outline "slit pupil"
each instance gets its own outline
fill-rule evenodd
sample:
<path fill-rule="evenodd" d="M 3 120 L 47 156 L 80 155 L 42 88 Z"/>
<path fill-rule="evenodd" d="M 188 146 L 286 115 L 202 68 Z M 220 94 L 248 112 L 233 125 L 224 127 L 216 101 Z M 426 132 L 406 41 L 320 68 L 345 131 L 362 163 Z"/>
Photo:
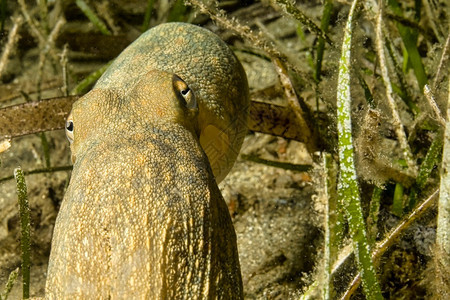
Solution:
<path fill-rule="evenodd" d="M 190 89 L 188 88 L 183 90 L 182 89 L 181 93 L 184 97 L 185 96 L 189 93 Z"/>
<path fill-rule="evenodd" d="M 69 131 L 73 131 L 73 122 L 71 121 L 69 122 L 67 122 L 66 125 L 66 129 Z"/>

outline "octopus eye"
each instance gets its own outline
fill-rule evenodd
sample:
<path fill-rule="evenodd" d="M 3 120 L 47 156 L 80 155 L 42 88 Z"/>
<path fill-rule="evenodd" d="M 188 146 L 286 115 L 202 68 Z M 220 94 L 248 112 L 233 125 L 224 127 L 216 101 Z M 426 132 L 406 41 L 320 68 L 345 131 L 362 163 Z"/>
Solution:
<path fill-rule="evenodd" d="M 191 97 L 190 96 L 191 91 L 189 87 L 188 87 L 185 89 L 180 91 L 180 94 L 183 96 L 185 100 L 189 98 L 187 97 Z"/>
<path fill-rule="evenodd" d="M 173 84 L 174 90 L 179 100 L 186 108 L 191 109 L 197 109 L 197 104 L 194 93 L 193 92 L 190 88 L 182 79 L 175 75 L 174 74 L 173 80 Z"/>
<path fill-rule="evenodd" d="M 73 143 L 74 139 L 74 126 L 72 116 L 72 114 L 70 114 L 67 119 L 66 121 L 65 128 L 66 137 L 67 137 L 70 143 Z"/>

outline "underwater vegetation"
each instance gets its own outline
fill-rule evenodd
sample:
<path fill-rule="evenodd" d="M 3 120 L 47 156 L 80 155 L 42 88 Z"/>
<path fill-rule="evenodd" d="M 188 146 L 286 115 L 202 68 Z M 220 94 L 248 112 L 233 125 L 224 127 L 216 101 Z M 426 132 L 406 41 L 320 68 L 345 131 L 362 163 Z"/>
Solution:
<path fill-rule="evenodd" d="M 33 282 L 33 254 L 44 264 L 49 247 L 49 233 L 72 169 L 64 137 L 49 132 L 61 128 L 74 100 L 89 90 L 117 55 L 143 31 L 162 22 L 179 21 L 195 23 L 215 31 L 231 46 L 247 71 L 251 88 L 250 133 L 261 132 L 301 142 L 314 162 L 299 164 L 287 160 L 264 157 L 254 153 L 244 153 L 241 158 L 250 164 L 263 164 L 295 173 L 308 172 L 313 188 L 318 231 L 313 258 L 306 269 L 278 279 L 282 292 L 270 294 L 274 283 L 269 281 L 259 290 L 245 284 L 247 276 L 243 269 L 245 298 L 354 299 L 408 299 L 412 298 L 447 299 L 449 295 L 450 245 L 450 178 L 447 171 L 450 163 L 449 80 L 450 30 L 448 1 L 425 0 L 407 1 L 388 0 L 384 1 L 292 1 L 288 0 L 254 1 L 190 1 L 170 0 L 127 1 L 40 1 L 33 2 L 1 0 L 0 111 L 0 219 L 4 219 L 5 230 L 0 231 L 0 273 L 5 288 L 0 289 L 0 297 L 5 300 L 18 277 L 23 283 L 23 299 L 33 295 L 33 285 L 46 280 L 44 274 Z M 58 177 L 58 189 L 52 187 L 53 211 L 40 211 L 43 226 L 33 214 L 32 194 L 27 197 L 25 183 L 35 182 L 44 189 Z M 263 86 L 257 79 L 274 75 L 274 84 Z M 6 185 L 16 178 L 18 193 L 9 193 Z M 46 240 L 47 246 L 40 248 L 32 235 Z M 37 136 L 34 140 L 14 148 L 32 134 Z M 10 246 L 20 238 L 21 248 Z M 256 64 L 263 64 L 265 69 L 256 69 Z M 31 154 L 25 159 L 21 151 Z M 37 287 L 35 294 L 43 296 Z"/>

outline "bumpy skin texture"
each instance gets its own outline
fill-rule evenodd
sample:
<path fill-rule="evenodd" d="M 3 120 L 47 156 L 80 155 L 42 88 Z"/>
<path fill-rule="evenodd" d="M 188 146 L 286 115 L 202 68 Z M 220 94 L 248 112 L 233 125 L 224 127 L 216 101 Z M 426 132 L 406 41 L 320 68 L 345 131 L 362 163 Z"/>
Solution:
<path fill-rule="evenodd" d="M 225 46 L 218 38 L 206 30 L 188 24 L 172 23 L 160 26 L 146 33 L 121 55 L 92 91 L 76 102 L 73 107 L 74 141 L 71 147 L 75 161 L 70 184 L 62 204 L 55 226 L 46 285 L 46 299 L 242 299 L 243 291 L 235 234 L 227 207 L 220 193 L 209 162 L 199 141 L 203 127 L 212 124 L 220 129 L 222 120 L 232 120 L 232 114 L 244 115 L 233 110 L 249 101 L 244 73 L 238 62 L 233 75 L 230 69 L 223 79 L 221 73 L 202 75 L 202 71 L 226 64 L 220 60 L 234 61 L 234 55 L 217 55 L 208 51 Z M 199 41 L 204 41 L 203 53 L 207 53 L 212 61 L 184 65 L 189 71 L 178 69 L 178 64 L 191 59 L 196 50 L 183 53 L 169 51 L 174 39 L 181 31 L 183 37 L 195 33 L 196 37 L 185 40 L 187 49 L 197 49 Z M 165 71 L 149 62 L 152 58 L 131 55 L 129 49 L 148 47 L 147 51 L 159 53 L 152 41 L 161 39 L 161 34 L 172 36 L 171 43 L 159 49 L 167 52 Z M 237 83 L 239 78 L 245 80 L 245 88 L 241 91 L 236 90 L 237 98 L 229 99 L 230 93 L 212 96 L 207 93 L 222 91 L 224 80 L 228 89 L 237 89 L 230 84 Z M 181 81 L 174 73 L 185 80 L 195 95 L 190 101 L 183 100 L 175 85 Z M 236 128 L 226 132 L 230 147 L 239 143 L 240 135 Z M 137 76 L 132 71 L 138 64 L 139 57 L 143 70 Z M 204 110 L 209 106 L 213 107 L 211 117 Z M 226 153 L 228 161 L 235 155 Z M 237 152 L 239 148 L 231 148 L 230 152 Z M 227 135 L 234 131 L 234 136 Z"/>
<path fill-rule="evenodd" d="M 199 106 L 198 126 L 200 130 L 200 142 L 209 159 L 217 182 L 221 181 L 230 170 L 236 158 L 247 130 L 247 119 L 249 102 L 248 85 L 245 73 L 240 63 L 228 46 L 213 33 L 197 26 L 181 23 L 166 23 L 153 28 L 142 35 L 133 43 L 123 51 L 99 80 L 95 87 L 101 89 L 116 89 L 118 94 L 122 94 L 148 71 L 155 69 L 175 73 L 187 83 L 195 93 Z"/>

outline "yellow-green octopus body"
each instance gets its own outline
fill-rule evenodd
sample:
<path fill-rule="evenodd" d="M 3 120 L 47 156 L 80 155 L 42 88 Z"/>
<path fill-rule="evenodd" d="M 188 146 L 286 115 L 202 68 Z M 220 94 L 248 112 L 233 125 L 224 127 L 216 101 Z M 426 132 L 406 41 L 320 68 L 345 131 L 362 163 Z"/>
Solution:
<path fill-rule="evenodd" d="M 199 27 L 181 23 L 168 23 L 147 31 L 118 57 L 92 90 L 74 104 L 67 127 L 74 163 L 70 184 L 63 201 L 55 226 L 46 285 L 46 299 L 242 299 L 243 291 L 235 234 L 227 208 L 215 181 L 224 177 L 235 160 L 244 137 L 248 102 L 248 87 L 244 71 L 235 56 L 217 36 Z"/>

